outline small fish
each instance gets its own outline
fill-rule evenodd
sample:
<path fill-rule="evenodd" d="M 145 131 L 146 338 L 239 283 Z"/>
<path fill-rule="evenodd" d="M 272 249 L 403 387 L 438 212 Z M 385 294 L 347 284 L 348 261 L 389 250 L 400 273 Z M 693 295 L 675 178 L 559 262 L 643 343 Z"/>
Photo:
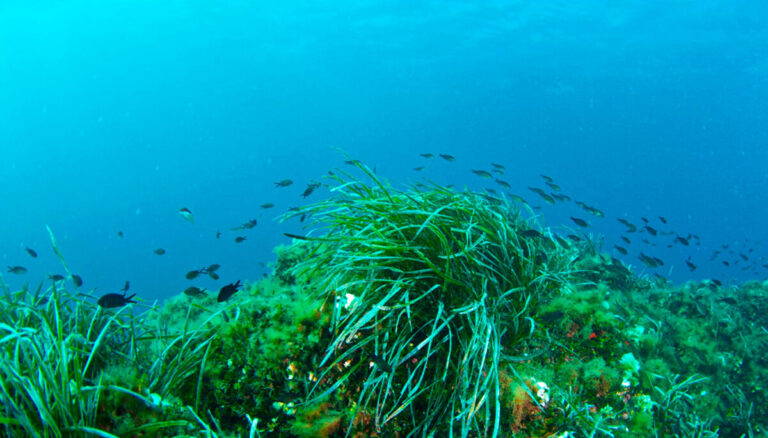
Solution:
<path fill-rule="evenodd" d="M 320 187 L 321 183 L 310 183 L 306 188 L 302 194 L 302 198 L 306 198 L 309 196 L 319 187 Z"/>
<path fill-rule="evenodd" d="M 439 156 L 445 160 L 450 162 L 454 162 L 456 159 L 454 156 L 446 154 L 440 154 Z"/>
<path fill-rule="evenodd" d="M 201 270 L 193 270 L 191 271 L 190 271 L 185 274 L 185 278 L 188 280 L 192 280 L 198 277 L 202 272 Z"/>
<path fill-rule="evenodd" d="M 582 219 L 571 216 L 570 219 L 577 225 L 581 227 L 587 227 L 589 226 L 588 222 Z"/>
<path fill-rule="evenodd" d="M 631 244 L 631 240 L 625 236 L 623 236 L 623 235 L 619 237 L 627 244 Z"/>
<path fill-rule="evenodd" d="M 711 279 L 712 283 L 719 287 L 720 286 L 722 286 L 722 282 L 720 280 L 716 279 Z"/>
<path fill-rule="evenodd" d="M 421 153 L 420 155 L 421 157 L 429 159 L 434 157 L 434 154 L 430 153 Z"/>
<path fill-rule="evenodd" d="M 76 274 L 72 274 L 72 280 L 73 284 L 77 287 L 81 287 L 83 285 L 83 281 L 81 277 L 80 276 Z"/>
<path fill-rule="evenodd" d="M 209 271 L 208 273 L 207 271 L 208 276 L 213 280 L 219 280 L 220 278 L 218 274 L 214 272 Z"/>
<path fill-rule="evenodd" d="M 205 269 L 206 272 L 214 272 L 218 270 L 221 266 L 220 264 L 213 264 L 211 265 L 210 265 L 206 268 Z"/>
<path fill-rule="evenodd" d="M 126 294 L 130 287 L 130 282 L 127 280 L 126 279 L 124 286 L 121 290 L 122 291 Z"/>
<path fill-rule="evenodd" d="M 685 262 L 691 272 L 695 271 L 697 268 L 698 267 L 694 264 L 692 262 L 689 257 Z"/>
<path fill-rule="evenodd" d="M 528 189 L 536 193 L 546 202 L 552 205 L 554 205 L 555 201 L 552 197 L 543 190 L 539 188 L 529 186 Z"/>
<path fill-rule="evenodd" d="M 420 166 L 413 168 L 413 170 L 419 172 L 417 171 L 422 171 L 425 167 L 423 166 Z"/>
<path fill-rule="evenodd" d="M 722 261 L 721 263 L 725 266 L 730 266 L 730 263 L 727 261 Z"/>
<path fill-rule="evenodd" d="M 55 282 L 59 281 L 63 281 L 66 277 L 62 276 L 64 275 L 56 274 L 49 274 L 48 277 L 51 280 Z"/>
<path fill-rule="evenodd" d="M 119 230 L 118 229 L 117 233 L 116 233 L 119 238 L 123 238 L 124 236 L 124 235 L 123 231 Z"/>
<path fill-rule="evenodd" d="M 549 186 L 551 188 L 556 191 L 561 191 L 561 187 L 553 182 L 547 181 L 544 183 Z"/>
<path fill-rule="evenodd" d="M 22 266 L 8 266 L 8 272 L 10 273 L 19 275 L 27 272 L 26 268 Z"/>
<path fill-rule="evenodd" d="M 644 228 L 647 232 L 653 236 L 656 236 L 658 232 L 656 229 L 648 225 L 647 224 Z"/>
<path fill-rule="evenodd" d="M 677 235 L 675 241 L 676 241 L 684 245 L 685 246 L 689 246 L 689 242 L 688 239 L 684 238 L 681 236 Z"/>
<path fill-rule="evenodd" d="M 260 206 L 260 208 L 265 209 L 269 209 L 274 207 L 276 205 L 272 203 L 265 203 Z"/>
<path fill-rule="evenodd" d="M 663 224 L 667 224 L 667 220 L 666 218 L 662 216 L 658 216 L 658 217 Z"/>
<path fill-rule="evenodd" d="M 186 295 L 194 298 L 206 295 L 205 289 L 201 289 L 194 286 L 192 286 L 187 288 L 182 292 Z"/>
<path fill-rule="evenodd" d="M 221 237 L 222 234 L 218 229 L 215 235 L 215 238 L 218 239 Z"/>
<path fill-rule="evenodd" d="M 542 174 L 539 175 L 547 182 L 553 182 L 553 179 L 550 177 L 546 175 Z"/>
<path fill-rule="evenodd" d="M 166 252 L 166 250 L 162 248 L 158 248 L 153 251 L 156 255 L 163 256 Z"/>
<path fill-rule="evenodd" d="M 551 192 L 550 195 L 555 199 L 561 202 L 570 201 L 571 199 L 570 197 L 566 195 L 561 193 L 557 193 Z"/>
<path fill-rule="evenodd" d="M 25 247 L 26 252 L 33 258 L 37 258 L 37 255 L 36 251 L 35 251 L 29 247 Z"/>
<path fill-rule="evenodd" d="M 234 240 L 235 243 L 241 243 L 245 241 L 246 239 L 246 237 L 244 236 L 236 236 Z"/>
<path fill-rule="evenodd" d="M 293 181 L 289 179 L 285 179 L 274 183 L 275 185 L 275 187 L 287 187 L 293 184 Z"/>
<path fill-rule="evenodd" d="M 99 298 L 97 304 L 103 308 L 112 308 L 121 307 L 130 303 L 137 303 L 131 299 L 135 297 L 135 293 L 127 297 L 125 293 L 122 294 L 114 293 L 109 293 Z"/>
<path fill-rule="evenodd" d="M 505 170 L 505 167 L 501 164 L 495 163 L 491 163 L 492 167 L 493 167 L 500 170 Z"/>
<path fill-rule="evenodd" d="M 243 230 L 248 229 L 252 229 L 257 226 L 258 221 L 254 218 L 244 223 L 237 227 L 232 228 L 232 231 Z"/>
<path fill-rule="evenodd" d="M 628 253 L 626 249 L 620 246 L 614 245 L 614 247 L 617 251 L 623 255 L 627 255 L 627 253 Z"/>
<path fill-rule="evenodd" d="M 649 222 L 650 221 L 646 218 L 645 217 L 641 217 L 641 219 L 644 223 L 648 224 Z"/>
<path fill-rule="evenodd" d="M 282 233 L 286 236 L 290 238 L 301 240 L 311 240 L 305 236 L 289 233 Z"/>
<path fill-rule="evenodd" d="M 518 234 L 524 237 L 531 237 L 542 238 L 545 236 L 538 231 L 534 229 L 527 229 L 522 231 L 518 232 Z"/>
<path fill-rule="evenodd" d="M 511 185 L 507 182 L 503 180 L 497 178 L 495 181 L 497 184 L 507 189 L 511 189 Z"/>
<path fill-rule="evenodd" d="M 472 173 L 485 179 L 489 179 L 493 178 L 492 174 L 490 172 L 483 170 L 471 169 Z"/>
<path fill-rule="evenodd" d="M 235 283 L 231 283 L 221 288 L 217 297 L 217 302 L 221 303 L 228 300 L 231 296 L 239 290 L 241 286 L 239 280 Z"/>
<path fill-rule="evenodd" d="M 369 354 L 369 359 L 382 371 L 386 373 L 391 373 L 393 370 L 392 366 L 382 357 L 378 355 L 373 354 Z"/>
<path fill-rule="evenodd" d="M 191 211 L 187 208 L 180 208 L 179 213 L 182 217 L 183 218 L 193 224 L 194 224 L 194 218 Z"/>

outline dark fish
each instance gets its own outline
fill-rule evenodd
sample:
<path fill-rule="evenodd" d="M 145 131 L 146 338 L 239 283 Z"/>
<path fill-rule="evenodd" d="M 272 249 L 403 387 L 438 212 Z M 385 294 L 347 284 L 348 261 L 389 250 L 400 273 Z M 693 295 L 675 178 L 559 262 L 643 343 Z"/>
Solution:
<path fill-rule="evenodd" d="M 241 243 L 246 240 L 246 237 L 244 236 L 236 236 L 234 240 L 235 243 Z"/>
<path fill-rule="evenodd" d="M 689 241 L 681 236 L 677 235 L 675 241 L 679 242 L 685 246 L 689 246 Z"/>
<path fill-rule="evenodd" d="M 198 277 L 202 272 L 199 270 L 193 270 L 191 271 L 190 271 L 185 274 L 185 278 L 188 280 L 192 280 Z"/>
<path fill-rule="evenodd" d="M 571 216 L 570 219 L 577 225 L 581 227 L 588 227 L 589 225 L 585 220 Z"/>
<path fill-rule="evenodd" d="M 37 258 L 37 255 L 36 251 L 35 251 L 29 247 L 25 247 L 26 252 L 33 258 Z"/>
<path fill-rule="evenodd" d="M 135 297 L 135 293 L 127 297 L 125 293 L 122 294 L 114 293 L 109 293 L 99 298 L 97 304 L 103 308 L 112 308 L 121 307 L 130 303 L 137 303 L 131 299 Z"/>
<path fill-rule="evenodd" d="M 536 193 L 543 199 L 548 203 L 554 205 L 555 201 L 552 197 L 543 190 L 539 188 L 529 186 L 528 189 Z"/>
<path fill-rule="evenodd" d="M 183 293 L 188 296 L 193 297 L 198 297 L 206 295 L 205 289 L 201 289 L 193 286 L 186 288 Z"/>
<path fill-rule="evenodd" d="M 285 179 L 274 183 L 275 185 L 275 187 L 287 187 L 293 184 L 293 181 L 289 179 Z"/>
<path fill-rule="evenodd" d="M 162 248 L 158 248 L 153 251 L 156 255 L 160 255 L 160 256 L 165 254 L 167 252 Z"/>
<path fill-rule="evenodd" d="M 304 222 L 306 218 L 306 213 L 303 213 L 300 217 L 300 222 Z"/>
<path fill-rule="evenodd" d="M 638 257 L 642 263 L 646 266 L 650 268 L 654 268 L 665 265 L 664 264 L 664 262 L 660 259 L 656 257 L 652 257 L 644 254 L 645 253 L 641 253 Z"/>
<path fill-rule="evenodd" d="M 214 272 L 218 270 L 221 266 L 220 264 L 213 264 L 204 269 L 208 272 Z"/>
<path fill-rule="evenodd" d="M 660 220 L 663 224 L 667 224 L 667 219 L 662 216 L 658 216 Z"/>
<path fill-rule="evenodd" d="M 746 255 L 742 253 L 739 254 L 739 255 L 744 261 L 748 261 L 749 259 L 750 258 Z"/>
<path fill-rule="evenodd" d="M 119 238 L 123 238 L 124 237 L 124 233 L 120 230 L 118 230 L 117 233 L 116 233 Z"/>
<path fill-rule="evenodd" d="M 695 271 L 697 269 L 696 265 L 691 262 L 690 257 L 689 258 L 689 259 L 685 261 L 686 264 L 691 272 Z"/>
<path fill-rule="evenodd" d="M 48 278 L 55 282 L 64 280 L 66 277 L 62 276 L 64 275 L 56 274 L 50 274 L 49 273 Z"/>
<path fill-rule="evenodd" d="M 483 170 L 471 169 L 472 173 L 486 179 L 490 179 L 494 177 L 492 175 L 490 172 Z"/>
<path fill-rule="evenodd" d="M 505 170 L 505 167 L 501 164 L 495 163 L 491 163 L 492 167 L 497 168 L 495 169 Z"/>
<path fill-rule="evenodd" d="M 719 280 L 715 279 L 711 279 L 712 283 L 719 287 L 720 286 L 722 286 L 722 282 Z"/>
<path fill-rule="evenodd" d="M 457 159 L 454 156 L 446 154 L 440 154 L 439 156 L 447 161 L 452 162 L 453 162 Z"/>
<path fill-rule="evenodd" d="M 562 247 L 566 248 L 570 248 L 570 245 L 566 240 L 559 236 L 555 235 L 555 239 Z"/>
<path fill-rule="evenodd" d="M 8 266 L 8 272 L 14 274 L 23 274 L 27 272 L 26 268 L 22 266 Z"/>
<path fill-rule="evenodd" d="M 426 158 L 433 158 L 434 156 L 434 154 L 430 153 L 421 153 L 420 156 Z"/>
<path fill-rule="evenodd" d="M 306 236 L 296 235 L 298 234 L 286 233 L 282 233 L 286 236 L 290 238 L 301 240 L 309 240 Z"/>
<path fill-rule="evenodd" d="M 636 231 L 637 229 L 637 227 L 633 224 L 624 219 L 620 218 L 617 218 L 617 220 L 623 224 L 628 228 L 627 231 L 627 232 L 631 233 Z"/>
<path fill-rule="evenodd" d="M 730 263 L 727 261 L 722 261 L 722 264 L 726 266 L 730 266 Z"/>
<path fill-rule="evenodd" d="M 218 274 L 214 272 L 209 272 L 211 271 L 207 272 L 207 273 L 210 278 L 214 280 L 218 280 L 220 278 Z"/>
<path fill-rule="evenodd" d="M 126 294 L 130 287 L 130 282 L 127 280 L 126 279 L 124 286 L 121 290 Z"/>
<path fill-rule="evenodd" d="M 547 182 L 553 182 L 553 179 L 550 177 L 546 175 L 542 174 L 539 175 Z"/>
<path fill-rule="evenodd" d="M 583 202 L 579 201 L 574 202 L 581 207 L 583 209 L 589 213 L 595 216 L 600 217 L 604 217 L 604 213 L 600 210 L 592 206 L 588 205 Z"/>
<path fill-rule="evenodd" d="M 217 298 L 217 302 L 222 302 L 226 301 L 235 293 L 239 290 L 241 286 L 239 280 L 235 283 L 231 283 L 221 288 Z"/>
<path fill-rule="evenodd" d="M 624 236 L 620 236 L 623 241 L 628 244 L 630 244 L 631 243 L 630 239 Z"/>
<path fill-rule="evenodd" d="M 566 195 L 561 193 L 557 193 L 551 192 L 550 195 L 557 200 L 561 202 L 570 201 L 571 199 L 570 197 Z"/>
<path fill-rule="evenodd" d="M 321 184 L 316 182 L 317 183 L 309 183 L 302 194 L 302 198 L 306 198 L 312 194 Z"/>
<path fill-rule="evenodd" d="M 79 275 L 73 274 L 72 275 L 72 280 L 74 284 L 76 287 L 80 287 L 83 285 L 83 281 L 82 279 Z"/>
<path fill-rule="evenodd" d="M 574 234 L 569 234 L 567 237 L 572 241 L 577 242 L 579 242 L 583 239 L 579 236 Z"/>
<path fill-rule="evenodd" d="M 503 180 L 497 178 L 495 181 L 497 184 L 507 189 L 511 189 L 511 185 L 507 182 Z"/>
<path fill-rule="evenodd" d="M 389 363 L 382 357 L 374 354 L 369 354 L 369 359 L 382 371 L 388 373 L 392 373 L 393 369 Z"/>
<path fill-rule="evenodd" d="M 215 236 L 217 240 L 218 239 L 221 237 L 222 234 L 218 229 Z"/>
<path fill-rule="evenodd" d="M 524 237 L 535 237 L 540 238 L 544 237 L 540 232 L 534 229 L 527 229 L 522 231 L 518 232 L 518 234 Z"/>
<path fill-rule="evenodd" d="M 253 229 L 257 225 L 258 221 L 255 218 L 248 221 L 237 227 L 232 228 L 233 231 L 249 229 Z"/>
<path fill-rule="evenodd" d="M 426 167 L 422 166 L 419 166 L 412 169 L 415 171 L 421 171 Z"/>
<path fill-rule="evenodd" d="M 641 217 L 641 219 L 644 223 L 648 224 L 649 222 L 650 221 L 646 218 L 645 217 Z"/>
<path fill-rule="evenodd" d="M 556 184 L 552 182 L 548 181 L 546 181 L 545 184 L 549 186 L 551 188 L 556 191 L 561 191 L 561 187 Z"/>
<path fill-rule="evenodd" d="M 624 255 L 628 255 L 626 254 L 628 253 L 626 249 L 620 246 L 616 246 L 615 244 L 614 248 L 619 252 Z"/>
<path fill-rule="evenodd" d="M 652 227 L 648 225 L 647 225 L 643 228 L 650 234 L 653 236 L 656 236 L 658 232 L 657 230 Z"/>
<path fill-rule="evenodd" d="M 266 209 L 273 208 L 275 205 L 272 203 L 266 203 L 259 206 L 263 209 Z"/>

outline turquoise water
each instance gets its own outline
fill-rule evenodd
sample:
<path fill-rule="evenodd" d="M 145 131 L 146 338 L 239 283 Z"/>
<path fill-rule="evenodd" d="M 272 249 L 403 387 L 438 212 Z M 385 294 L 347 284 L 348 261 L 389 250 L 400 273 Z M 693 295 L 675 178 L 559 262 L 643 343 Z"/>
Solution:
<path fill-rule="evenodd" d="M 766 222 L 768 79 L 768 8 L 758 1 L 733 4 L 710 1 L 385 2 L 115 1 L 6 1 L 0 4 L 0 257 L 4 279 L 13 289 L 63 271 L 50 248 L 45 226 L 50 225 L 70 266 L 96 294 L 118 291 L 128 279 L 133 293 L 149 301 L 177 293 L 192 284 L 213 289 L 238 279 L 256 279 L 268 272 L 274 246 L 289 241 L 282 233 L 304 233 L 298 221 L 280 224 L 273 219 L 290 208 L 330 195 L 323 187 L 304 200 L 303 190 L 335 167 L 347 167 L 336 146 L 395 182 L 415 182 L 422 176 L 463 189 L 504 188 L 471 173 L 472 169 L 492 170 L 491 162 L 504 164 L 509 190 L 537 206 L 546 224 L 561 232 L 583 231 L 605 236 L 604 249 L 646 274 L 658 273 L 673 280 L 716 278 L 726 283 L 766 277 Z M 552 177 L 566 195 L 606 212 L 604 219 L 589 214 L 571 201 L 547 204 L 527 187 L 545 187 L 541 173 Z M 185 272 L 219 262 L 221 279 L 185 280 Z M 626 233 L 618 217 L 642 227 L 642 216 L 660 233 Z M 636 258 L 642 253 L 665 260 L 664 267 L 649 269 Z M 456 161 L 420 158 L 419 153 L 452 154 Z M 230 230 L 255 217 L 259 225 L 243 232 Z M 193 211 L 194 225 L 178 215 L 182 207 Z M 27 274 L 8 274 L 6 265 L 27 267 Z M 570 217 L 588 220 L 590 228 L 581 230 Z M 274 185 L 283 178 L 295 182 L 284 189 Z M 40 255 L 33 260 L 23 248 L 31 247 Z M 691 241 L 687 247 L 674 240 L 678 235 Z M 618 254 L 613 245 L 626 247 L 628 255 Z M 622 243 L 623 232 L 633 243 Z"/>

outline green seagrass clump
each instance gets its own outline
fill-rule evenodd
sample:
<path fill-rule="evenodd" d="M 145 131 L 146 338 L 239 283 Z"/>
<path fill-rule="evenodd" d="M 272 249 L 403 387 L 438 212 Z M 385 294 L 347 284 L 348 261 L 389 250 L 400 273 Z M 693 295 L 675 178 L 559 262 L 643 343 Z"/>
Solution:
<path fill-rule="evenodd" d="M 283 219 L 306 214 L 322 236 L 295 236 L 313 247 L 312 255 L 293 269 L 297 280 L 306 282 L 333 307 L 332 339 L 319 365 L 321 378 L 311 394 L 315 400 L 335 393 L 358 400 L 353 405 L 348 432 L 371 422 L 376 429 L 409 430 L 411 435 L 434 432 L 498 434 L 505 407 L 501 401 L 504 391 L 512 391 L 500 383 L 500 373 L 514 373 L 514 362 L 527 359 L 533 345 L 546 342 L 530 316 L 540 300 L 559 290 L 565 284 L 570 253 L 561 240 L 537 231 L 532 219 L 525 219 L 520 205 L 482 193 L 459 192 L 437 185 L 416 187 L 403 191 L 395 190 L 363 166 L 358 165 L 372 183 L 367 183 L 339 171 L 332 178 L 338 183 L 331 198 L 304 208 Z"/>

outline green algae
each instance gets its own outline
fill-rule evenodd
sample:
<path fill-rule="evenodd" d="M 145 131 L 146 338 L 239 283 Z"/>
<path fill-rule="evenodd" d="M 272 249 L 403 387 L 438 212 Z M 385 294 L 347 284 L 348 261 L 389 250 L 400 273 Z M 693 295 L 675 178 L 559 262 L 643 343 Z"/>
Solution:
<path fill-rule="evenodd" d="M 279 249 L 272 276 L 249 285 L 223 305 L 212 296 L 195 299 L 180 294 L 139 315 L 132 306 L 108 313 L 69 291 L 52 287 L 4 293 L 0 315 L 1 427 L 7 435 L 54 436 L 406 436 L 411 433 L 502 436 L 755 436 L 765 432 L 767 374 L 763 352 L 768 344 L 768 283 L 752 282 L 726 288 L 707 281 L 674 286 L 638 276 L 630 268 L 600 254 L 592 242 L 561 245 L 556 239 L 526 231 L 539 228 L 514 205 L 478 194 L 456 192 L 440 187 L 399 192 L 378 180 L 369 185 L 347 178 L 333 200 L 307 208 L 329 230 Z M 393 371 L 385 372 L 374 364 L 371 353 L 385 359 Z"/>

